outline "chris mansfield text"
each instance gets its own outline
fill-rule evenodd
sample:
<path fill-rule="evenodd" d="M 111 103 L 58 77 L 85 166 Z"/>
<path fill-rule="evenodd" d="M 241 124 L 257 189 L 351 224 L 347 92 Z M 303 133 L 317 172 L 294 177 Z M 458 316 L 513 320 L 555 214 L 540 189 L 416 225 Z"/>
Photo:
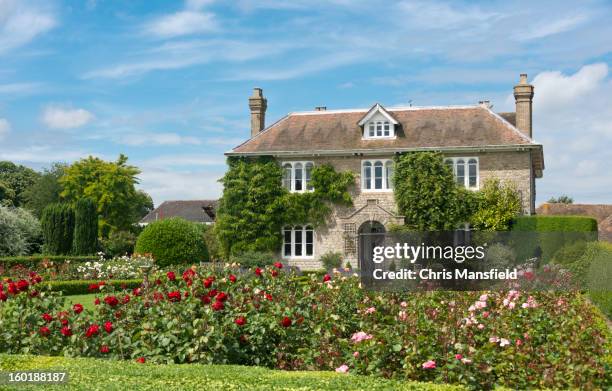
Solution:
<path fill-rule="evenodd" d="M 454 269 L 453 271 L 444 269 L 440 270 L 424 269 L 419 270 L 403 269 L 395 271 L 385 271 L 377 268 L 373 272 L 374 279 L 379 280 L 462 280 L 470 281 L 487 280 L 518 280 L 518 271 L 515 269 L 507 269 L 503 270 L 497 269 L 491 269 L 487 271 L 473 271 L 465 269 Z"/>

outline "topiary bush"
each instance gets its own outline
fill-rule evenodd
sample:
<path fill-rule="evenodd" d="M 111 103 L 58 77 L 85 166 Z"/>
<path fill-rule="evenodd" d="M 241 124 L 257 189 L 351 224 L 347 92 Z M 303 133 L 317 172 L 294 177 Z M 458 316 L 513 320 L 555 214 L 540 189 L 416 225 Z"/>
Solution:
<path fill-rule="evenodd" d="M 230 260 L 233 263 L 239 263 L 243 268 L 264 267 L 272 264 L 280 260 L 274 253 L 268 252 L 248 251 L 241 254 L 231 257 Z"/>
<path fill-rule="evenodd" d="M 66 204 L 51 204 L 44 209 L 41 218 L 41 222 L 44 239 L 44 252 L 53 255 L 59 255 L 70 254 L 73 245 L 74 225 L 74 213 L 72 208 Z"/>
<path fill-rule="evenodd" d="M 189 263 L 197 263 L 209 260 L 209 256 L 203 238 L 201 230 L 196 224 L 181 218 L 168 218 L 151 223 L 144 229 L 138 237 L 135 248 L 135 253 L 146 254 L 151 254 L 154 258 L 158 266 L 163 267 L 171 265 Z"/>
<path fill-rule="evenodd" d="M 96 206 L 94 202 L 88 198 L 82 198 L 77 201 L 75 208 L 75 226 L 73 252 L 77 255 L 85 255 L 94 254 L 97 250 L 98 218 Z"/>
<path fill-rule="evenodd" d="M 129 231 L 115 231 L 110 233 L 108 238 L 101 239 L 101 245 L 103 251 L 107 257 L 112 258 L 117 256 L 130 255 L 133 253 L 137 238 L 135 234 Z"/>
<path fill-rule="evenodd" d="M 320 260 L 323 266 L 326 270 L 328 270 L 336 268 L 340 268 L 342 265 L 342 254 L 338 252 L 327 252 L 321 256 Z"/>

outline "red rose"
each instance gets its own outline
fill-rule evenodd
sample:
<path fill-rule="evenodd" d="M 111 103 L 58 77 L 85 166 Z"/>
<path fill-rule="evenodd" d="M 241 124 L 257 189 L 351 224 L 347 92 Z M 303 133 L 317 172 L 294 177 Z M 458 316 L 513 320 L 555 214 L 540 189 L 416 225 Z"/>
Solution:
<path fill-rule="evenodd" d="M 258 276 L 261 276 L 262 274 L 262 268 L 261 270 L 258 266 L 255 270 L 255 274 Z"/>
<path fill-rule="evenodd" d="M 112 322 L 108 321 L 107 320 L 104 324 L 104 328 L 107 333 L 111 333 L 113 329 L 113 325 Z"/>
<path fill-rule="evenodd" d="M 265 296 L 268 301 L 272 301 L 273 299 L 272 295 L 267 293 L 266 292 Z"/>
<path fill-rule="evenodd" d="M 205 278 L 207 279 L 203 280 L 203 284 L 205 288 L 210 288 L 213 282 L 213 279 L 209 278 Z"/>
<path fill-rule="evenodd" d="M 178 291 L 174 291 L 172 292 L 168 292 L 167 296 L 169 301 L 172 302 L 180 302 L 181 300 L 181 293 Z"/>
<path fill-rule="evenodd" d="M 94 301 L 95 306 L 96 305 L 99 305 L 101 303 L 100 299 L 96 297 Z"/>
<path fill-rule="evenodd" d="M 154 301 L 157 302 L 162 301 L 164 299 L 164 295 L 162 293 L 158 292 L 154 292 L 153 297 Z"/>
<path fill-rule="evenodd" d="M 119 304 L 119 303 L 118 299 L 114 296 L 108 296 L 104 298 L 104 302 L 109 305 L 109 306 L 114 307 Z"/>
<path fill-rule="evenodd" d="M 48 323 L 52 321 L 53 319 L 53 318 L 50 314 L 46 313 L 45 312 L 42 316 L 43 320 Z"/>
<path fill-rule="evenodd" d="M 17 294 L 19 291 L 16 284 L 12 282 L 10 282 L 8 286 L 8 292 L 12 294 Z"/>
<path fill-rule="evenodd" d="M 189 282 L 195 274 L 195 273 L 192 269 L 188 269 L 183 273 L 182 277 L 185 282 Z"/>
<path fill-rule="evenodd" d="M 246 323 L 246 318 L 242 316 L 236 318 L 234 322 L 239 326 L 244 326 Z"/>
<path fill-rule="evenodd" d="M 274 277 L 278 276 L 278 271 L 276 270 L 272 270 L 271 273 L 272 277 Z"/>
<path fill-rule="evenodd" d="M 238 278 L 234 275 L 232 273 L 229 277 L 230 282 L 235 283 L 237 279 Z"/>
<path fill-rule="evenodd" d="M 37 274 L 34 278 L 34 282 L 36 283 L 40 283 L 42 281 L 42 277 L 38 275 Z"/>
<path fill-rule="evenodd" d="M 68 324 L 68 320 L 66 319 L 61 319 L 61 321 L 60 321 L 63 326 L 64 324 L 64 326 Z"/>
<path fill-rule="evenodd" d="M 106 345 L 102 345 L 100 348 L 100 352 L 106 354 L 110 352 L 110 348 Z"/>
<path fill-rule="evenodd" d="M 99 326 L 96 324 L 92 324 L 94 325 L 90 325 L 86 332 L 85 336 L 88 338 L 98 334 L 99 332 Z"/>
<path fill-rule="evenodd" d="M 208 304 L 212 301 L 211 300 L 209 296 L 203 296 L 202 295 L 201 300 L 204 304 Z"/>
<path fill-rule="evenodd" d="M 213 289 L 209 291 L 208 294 L 209 297 L 213 297 L 217 295 L 217 290 L 215 289 Z"/>
<path fill-rule="evenodd" d="M 215 311 L 219 311 L 224 309 L 224 303 L 221 301 L 215 301 L 212 305 L 212 309 Z"/>
<path fill-rule="evenodd" d="M 283 264 L 280 262 L 275 262 L 274 265 L 276 268 L 281 269 L 283 268 Z"/>
<path fill-rule="evenodd" d="M 138 357 L 140 358 L 136 359 L 136 362 L 143 364 L 145 363 L 146 359 L 143 357 Z"/>
<path fill-rule="evenodd" d="M 122 301 L 124 303 L 122 304 L 126 304 L 129 303 L 130 299 L 130 296 L 129 295 L 125 295 Z"/>
<path fill-rule="evenodd" d="M 281 320 L 281 325 L 286 328 L 290 327 L 292 324 L 292 319 L 286 316 Z"/>
<path fill-rule="evenodd" d="M 72 331 L 71 330 L 68 326 L 63 326 L 60 331 L 62 335 L 64 335 L 66 337 L 70 337 L 72 335 Z"/>
<path fill-rule="evenodd" d="M 116 311 L 115 314 L 114 313 L 116 319 L 120 319 L 122 315 L 122 312 L 120 311 Z"/>
<path fill-rule="evenodd" d="M 163 284 L 162 283 L 161 279 L 158 278 L 155 282 L 155 284 L 159 286 L 159 285 Z"/>
<path fill-rule="evenodd" d="M 323 282 L 326 282 L 331 280 L 331 276 L 329 274 L 325 274 L 323 278 Z"/>
<path fill-rule="evenodd" d="M 91 292 L 98 291 L 100 287 L 99 285 L 94 283 L 95 284 L 90 284 L 88 290 Z"/>
<path fill-rule="evenodd" d="M 73 310 L 76 314 L 80 314 L 83 310 L 83 306 L 80 304 L 78 303 L 73 305 Z"/>
<path fill-rule="evenodd" d="M 42 326 L 44 327 L 40 327 L 39 331 L 42 336 L 47 336 L 49 335 L 51 331 L 47 326 Z"/>
<path fill-rule="evenodd" d="M 0 291 L 0 301 L 6 301 L 8 298 L 6 294 L 4 292 Z"/>
<path fill-rule="evenodd" d="M 106 285 L 105 281 L 99 281 L 98 284 L 99 286 L 103 286 Z"/>
<path fill-rule="evenodd" d="M 175 281 L 176 277 L 174 272 L 170 271 L 166 273 L 167 277 L 170 281 Z"/>
<path fill-rule="evenodd" d="M 29 285 L 28 281 L 21 279 L 23 280 L 18 281 L 17 284 L 17 288 L 19 291 L 23 291 L 27 290 Z"/>
<path fill-rule="evenodd" d="M 223 292 L 219 292 L 215 297 L 216 301 L 220 301 L 222 302 L 227 300 L 227 294 Z"/>
<path fill-rule="evenodd" d="M 32 290 L 29 295 L 31 296 L 29 297 L 37 297 L 39 293 L 37 290 Z"/>

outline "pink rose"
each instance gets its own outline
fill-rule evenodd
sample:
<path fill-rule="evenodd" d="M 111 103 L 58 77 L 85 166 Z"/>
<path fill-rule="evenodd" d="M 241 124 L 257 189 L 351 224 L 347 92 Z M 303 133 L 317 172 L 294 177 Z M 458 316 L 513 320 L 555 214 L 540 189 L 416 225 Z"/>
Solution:
<path fill-rule="evenodd" d="M 345 364 L 344 364 L 334 370 L 338 373 L 347 373 L 349 369 L 349 367 Z"/>
<path fill-rule="evenodd" d="M 425 369 L 435 369 L 436 367 L 436 363 L 434 360 L 430 360 L 428 361 L 427 361 L 422 364 L 422 368 Z"/>

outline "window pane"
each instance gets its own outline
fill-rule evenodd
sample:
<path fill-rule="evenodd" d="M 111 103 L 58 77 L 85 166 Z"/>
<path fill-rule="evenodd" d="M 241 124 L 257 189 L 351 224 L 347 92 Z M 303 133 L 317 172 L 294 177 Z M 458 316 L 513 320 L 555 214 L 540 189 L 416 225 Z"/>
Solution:
<path fill-rule="evenodd" d="M 369 137 L 374 137 L 375 135 L 375 125 L 374 123 L 370 123 L 369 126 Z"/>
<path fill-rule="evenodd" d="M 378 137 L 382 136 L 382 124 L 381 122 L 377 122 L 377 126 L 376 127 L 377 131 L 377 135 Z"/>
<path fill-rule="evenodd" d="M 390 129 L 389 122 L 384 122 L 384 136 L 390 136 Z"/>
<path fill-rule="evenodd" d="M 382 162 L 378 161 L 374 164 L 374 181 L 375 183 L 374 188 L 377 189 L 382 189 L 383 187 L 383 166 Z"/>
<path fill-rule="evenodd" d="M 311 176 L 313 167 L 313 163 L 311 162 L 309 162 L 305 164 L 305 186 L 307 190 L 312 190 L 313 188 L 311 184 Z"/>
<path fill-rule="evenodd" d="M 391 189 L 393 185 L 392 178 L 393 180 L 393 162 L 388 160 L 385 164 L 386 172 L 386 187 L 387 189 Z"/>
<path fill-rule="evenodd" d="M 306 252 L 305 256 L 312 256 L 313 254 L 313 231 L 312 227 L 306 227 Z"/>
<path fill-rule="evenodd" d="M 457 183 L 461 186 L 465 186 L 465 164 L 463 159 L 459 159 L 457 162 L 456 167 L 456 179 Z"/>
<path fill-rule="evenodd" d="M 296 163 L 295 166 L 295 185 L 294 190 L 299 191 L 303 190 L 302 183 L 302 171 L 303 171 L 301 163 Z"/>
<path fill-rule="evenodd" d="M 283 166 L 283 185 L 286 189 L 291 190 L 291 179 L 292 169 L 291 164 L 288 163 Z"/>
<path fill-rule="evenodd" d="M 291 230 L 286 228 L 284 230 L 284 246 L 283 244 L 284 252 L 284 256 L 291 256 Z"/>
<path fill-rule="evenodd" d="M 303 233 L 302 228 L 301 226 L 298 226 L 294 228 L 295 240 L 294 255 L 297 256 L 303 256 L 302 252 L 303 236 L 302 238 Z"/>
<path fill-rule="evenodd" d="M 371 170 L 371 163 L 369 162 L 365 162 L 364 165 L 363 186 L 364 189 L 371 189 L 371 179 L 372 175 Z"/>
<path fill-rule="evenodd" d="M 477 186 L 477 163 L 476 159 L 470 159 L 468 163 L 468 168 L 469 182 L 468 184 L 470 188 L 478 187 Z"/>

